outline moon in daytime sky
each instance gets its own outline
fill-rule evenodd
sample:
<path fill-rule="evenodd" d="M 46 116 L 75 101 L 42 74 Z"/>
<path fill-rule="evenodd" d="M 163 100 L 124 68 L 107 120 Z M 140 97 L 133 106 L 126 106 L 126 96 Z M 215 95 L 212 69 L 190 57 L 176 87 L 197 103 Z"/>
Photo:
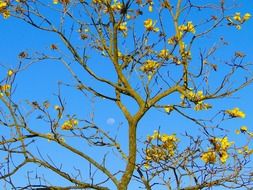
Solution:
<path fill-rule="evenodd" d="M 107 124 L 109 125 L 113 125 L 115 123 L 115 119 L 113 118 L 108 118 L 106 121 Z"/>

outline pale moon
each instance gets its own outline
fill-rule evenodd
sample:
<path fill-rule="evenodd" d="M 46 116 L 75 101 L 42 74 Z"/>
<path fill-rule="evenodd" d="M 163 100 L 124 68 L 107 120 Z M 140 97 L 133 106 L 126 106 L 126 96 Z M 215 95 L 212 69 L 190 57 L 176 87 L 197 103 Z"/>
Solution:
<path fill-rule="evenodd" d="M 108 125 L 113 125 L 115 123 L 115 119 L 113 118 L 108 118 L 106 122 Z"/>

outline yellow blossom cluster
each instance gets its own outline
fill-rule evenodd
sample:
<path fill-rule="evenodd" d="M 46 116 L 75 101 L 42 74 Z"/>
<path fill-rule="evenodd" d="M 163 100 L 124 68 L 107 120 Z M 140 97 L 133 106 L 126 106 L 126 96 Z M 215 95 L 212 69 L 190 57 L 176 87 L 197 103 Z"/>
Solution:
<path fill-rule="evenodd" d="M 194 108 L 195 111 L 206 110 L 212 108 L 212 105 L 211 105 L 207 103 L 203 103 L 205 102 L 201 101 L 197 103 Z"/>
<path fill-rule="evenodd" d="M 111 6 L 111 9 L 114 11 L 121 11 L 122 7 L 123 7 L 122 3 L 118 2 L 116 1 L 118 0 L 114 0 L 114 2 Z"/>
<path fill-rule="evenodd" d="M 181 42 L 180 54 L 183 59 L 186 60 L 186 59 L 190 60 L 191 58 L 191 53 L 188 49 L 187 51 L 187 47 L 184 42 Z M 178 42 L 182 37 L 182 34 L 181 31 L 179 36 L 174 36 L 168 39 L 168 44 L 172 45 L 176 45 Z"/>
<path fill-rule="evenodd" d="M 245 117 L 245 113 L 242 111 L 237 107 L 234 108 L 229 110 L 224 111 L 226 112 L 225 113 L 232 117 L 246 118 Z"/>
<path fill-rule="evenodd" d="M 164 49 L 160 50 L 160 51 L 157 56 L 159 58 L 165 59 L 166 60 L 170 60 L 170 59 L 174 62 L 172 63 L 181 64 L 181 60 L 177 57 L 175 56 L 171 53 L 170 53 L 168 49 Z M 190 55 L 189 53 L 188 55 Z"/>
<path fill-rule="evenodd" d="M 65 121 L 61 127 L 62 130 L 71 130 L 76 126 L 78 125 L 78 120 L 74 119 L 70 119 L 66 121 Z"/>
<path fill-rule="evenodd" d="M 239 22 L 242 23 L 250 19 L 251 15 L 251 14 L 248 13 L 244 14 L 244 16 L 242 18 L 240 12 L 236 12 L 233 17 L 234 20 Z"/>
<path fill-rule="evenodd" d="M 159 28 L 154 26 L 156 25 L 156 22 L 151 19 L 148 19 L 144 21 L 144 26 L 147 31 L 159 32 Z"/>
<path fill-rule="evenodd" d="M 241 126 L 240 129 L 235 130 L 235 132 L 238 136 L 241 132 L 242 134 L 246 134 L 251 138 L 253 138 L 253 132 L 249 131 L 249 130 L 247 126 Z"/>
<path fill-rule="evenodd" d="M 212 150 L 207 150 L 209 151 L 205 152 L 201 155 L 201 159 L 206 163 L 212 163 L 212 164 L 216 162 L 216 153 Z"/>
<path fill-rule="evenodd" d="M 242 126 L 240 129 L 238 135 L 241 131 L 241 133 L 245 133 L 248 132 L 248 128 L 246 126 Z"/>
<path fill-rule="evenodd" d="M 248 130 L 246 126 L 243 126 L 240 128 L 241 132 L 247 132 Z"/>
<path fill-rule="evenodd" d="M 5 20 L 6 19 L 10 17 L 10 10 L 8 10 L 9 4 L 10 6 L 10 1 L 9 0 L 5 0 L 4 2 L 4 0 L 0 0 L 0 15 L 1 13 Z M 15 1 L 18 3 L 22 2 L 23 1 L 17 0 Z"/>
<path fill-rule="evenodd" d="M 4 84 L 6 85 L 0 85 L 0 89 L 2 92 L 6 92 L 6 91 L 10 90 L 11 86 L 8 84 Z"/>
<path fill-rule="evenodd" d="M 7 7 L 7 2 L 1 0 L 0 3 L 0 10 L 6 9 Z"/>
<path fill-rule="evenodd" d="M 127 23 L 125 22 L 121 23 L 120 22 L 119 29 L 119 30 L 123 31 L 127 31 L 127 25 L 126 27 Z"/>
<path fill-rule="evenodd" d="M 7 19 L 10 15 L 10 11 L 6 8 L 8 8 L 8 4 L 7 1 L 4 1 L 0 0 L 0 12 L 5 19 Z"/>
<path fill-rule="evenodd" d="M 180 53 L 183 59 L 186 60 L 186 59 L 190 60 L 191 58 L 191 52 L 190 51 L 186 49 L 186 46 L 183 42 L 182 44 L 182 48 L 180 49 Z"/>
<path fill-rule="evenodd" d="M 206 110 L 212 107 L 210 104 L 206 103 L 205 103 L 202 101 L 204 97 L 203 92 L 204 91 L 197 91 L 197 93 L 192 95 L 191 98 L 191 102 L 192 100 L 195 104 L 194 110 L 198 111 L 202 110 Z"/>
<path fill-rule="evenodd" d="M 147 60 L 140 68 L 140 70 L 146 73 L 152 72 L 150 73 L 152 73 L 158 68 L 160 64 L 153 60 Z"/>
<path fill-rule="evenodd" d="M 197 91 L 197 93 L 195 93 L 190 89 L 191 90 L 187 90 L 184 96 L 184 94 L 183 94 L 179 97 L 182 99 L 187 98 L 192 101 L 195 102 L 201 101 L 204 97 L 203 92 L 204 91 Z"/>
<path fill-rule="evenodd" d="M 175 44 L 181 39 L 182 39 L 183 33 L 186 32 L 190 32 L 194 34 L 195 34 L 196 31 L 194 25 L 193 26 L 192 21 L 188 21 L 185 26 L 184 24 L 179 26 L 178 27 L 178 31 L 177 35 L 174 36 L 168 39 L 168 44 L 174 45 Z"/>
<path fill-rule="evenodd" d="M 10 92 L 11 86 L 8 84 L 4 84 L 6 85 L 0 85 L 0 89 L 1 93 L 0 91 L 0 97 L 3 97 L 5 94 L 7 97 L 10 96 Z"/>
<path fill-rule="evenodd" d="M 161 160 L 166 160 L 166 151 L 163 149 L 157 146 L 151 146 L 151 148 L 147 149 L 146 152 L 146 161 L 148 161 L 148 162 L 152 160 L 152 161 L 157 162 L 159 162 Z"/>
<path fill-rule="evenodd" d="M 216 162 L 217 157 L 219 157 L 221 163 L 225 163 L 229 157 L 228 150 L 228 149 L 233 143 L 234 142 L 229 142 L 227 137 L 223 137 L 225 138 L 214 138 L 209 141 L 212 143 L 213 147 L 208 150 L 209 151 L 205 152 L 201 155 L 201 159 L 206 163 L 212 163 L 212 164 Z"/>
<path fill-rule="evenodd" d="M 249 13 L 245 13 L 242 17 L 240 12 L 237 12 L 231 17 L 228 16 L 227 18 L 228 22 L 228 25 L 235 26 L 239 31 L 241 28 L 241 26 L 243 23 L 251 18 L 251 14 Z"/>
<path fill-rule="evenodd" d="M 104 0 L 92 0 L 92 4 L 93 3 L 102 7 L 101 5 L 105 5 L 103 7 L 104 12 L 107 13 L 110 11 L 110 10 L 115 12 L 116 11 L 120 12 L 122 10 L 123 6 L 123 4 L 122 3 L 117 1 L 117 0 L 112 1 Z M 112 3 L 109 8 L 107 5 L 112 2 Z"/>
<path fill-rule="evenodd" d="M 176 45 L 179 41 L 180 43 L 180 53 L 179 51 L 184 63 L 187 59 L 190 60 L 191 58 L 191 53 L 189 49 L 188 50 L 185 44 L 182 40 L 183 36 L 184 33 L 189 32 L 195 34 L 196 31 L 194 26 L 192 22 L 193 21 L 189 21 L 185 24 L 181 24 L 183 25 L 178 26 L 176 35 L 175 35 L 168 39 L 168 44 L 172 45 Z"/>
<path fill-rule="evenodd" d="M 249 147 L 247 146 L 243 146 L 242 148 L 238 150 L 238 153 L 241 154 L 245 155 L 249 155 L 253 154 L 253 149 L 249 149 Z"/>
<path fill-rule="evenodd" d="M 173 45 L 175 45 L 178 41 L 179 40 L 177 36 L 174 36 L 168 39 L 168 44 Z"/>
<path fill-rule="evenodd" d="M 120 23 L 118 28 L 121 32 L 122 31 L 125 36 L 127 35 L 128 28 L 127 27 L 127 22 L 124 22 Z"/>
<path fill-rule="evenodd" d="M 202 102 L 204 101 L 202 100 L 206 97 L 203 95 L 203 91 L 197 91 L 197 93 L 195 93 L 191 90 L 187 90 L 185 95 L 182 94 L 180 97 L 183 101 L 182 100 L 181 105 L 184 105 L 184 99 L 186 98 L 193 102 L 194 102 L 195 106 L 194 109 L 195 111 L 206 110 L 212 108 L 212 106 L 210 104 Z"/>
<path fill-rule="evenodd" d="M 181 32 L 190 32 L 194 34 L 195 34 L 196 31 L 194 25 L 193 26 L 192 21 L 188 21 L 185 26 L 184 24 L 179 26 L 178 25 L 178 30 Z"/>
<path fill-rule="evenodd" d="M 153 135 L 147 137 L 148 147 L 146 150 L 146 161 L 145 166 L 146 168 L 149 167 L 149 163 L 154 162 L 158 162 L 166 160 L 174 156 L 177 145 L 178 139 L 177 139 L 175 134 L 169 135 L 165 134 L 161 134 L 157 131 L 155 130 L 153 134 Z M 155 144 L 152 143 L 155 142 Z"/>
<path fill-rule="evenodd" d="M 210 141 L 212 142 L 214 146 L 216 151 L 225 150 L 226 150 L 233 144 L 235 143 L 231 142 L 228 141 L 228 137 L 223 137 L 225 138 L 214 138 Z"/>
<path fill-rule="evenodd" d="M 159 52 L 158 56 L 159 58 L 163 58 L 163 59 L 167 60 L 171 58 L 173 58 L 173 56 L 169 53 L 168 49 L 163 49 Z"/>

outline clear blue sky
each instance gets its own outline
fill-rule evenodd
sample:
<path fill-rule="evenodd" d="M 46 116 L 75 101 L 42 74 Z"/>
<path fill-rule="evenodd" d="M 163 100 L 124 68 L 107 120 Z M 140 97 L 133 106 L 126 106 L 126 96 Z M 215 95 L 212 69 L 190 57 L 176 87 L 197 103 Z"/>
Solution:
<path fill-rule="evenodd" d="M 55 35 L 40 31 L 14 18 L 10 18 L 6 20 L 0 18 L 0 32 L 1 36 L 0 49 L 0 73 L 2 77 L 6 72 L 10 68 L 14 69 L 18 63 L 18 54 L 22 51 L 32 52 L 41 51 L 49 52 L 49 47 L 51 43 L 60 44 L 61 42 L 57 39 Z M 53 94 L 57 94 L 58 81 L 69 82 L 73 80 L 65 68 L 61 63 L 54 61 L 45 61 L 31 65 L 28 69 L 19 73 L 15 84 L 16 90 L 14 95 L 17 102 L 24 102 L 19 104 L 25 106 L 24 100 L 28 100 L 42 102 L 48 99 L 53 105 L 57 103 L 57 97 Z M 95 106 L 90 101 L 85 100 L 79 93 L 75 92 L 68 87 L 64 87 L 62 93 L 67 103 L 66 107 L 67 111 L 70 115 L 76 114 L 81 118 L 89 117 L 91 109 L 93 105 L 95 109 L 95 120 L 97 124 L 103 126 L 103 128 L 115 134 L 120 126 L 119 138 L 124 148 L 126 145 L 126 140 L 127 130 L 125 121 L 123 117 L 119 112 L 116 106 L 105 100 L 96 100 Z M 215 41 L 217 35 L 222 35 L 225 40 L 229 42 L 229 46 L 222 49 L 219 52 L 221 58 L 227 58 L 233 55 L 235 51 L 242 51 L 247 55 L 245 61 L 252 63 L 253 57 L 253 46 L 251 42 L 253 38 L 253 18 L 242 26 L 242 30 L 237 30 L 234 28 L 223 27 L 217 30 L 217 33 L 211 34 L 200 43 L 195 45 L 197 50 L 198 46 L 211 45 L 210 41 Z M 152 109 L 143 119 L 139 125 L 139 138 L 143 141 L 148 134 L 152 134 L 153 130 L 160 127 L 162 132 L 170 134 L 175 133 L 179 134 L 187 131 L 192 134 L 198 133 L 198 129 L 190 122 L 173 113 L 169 116 L 161 111 Z M 223 109 L 229 109 L 238 106 L 247 114 L 245 119 L 238 119 L 224 123 L 224 128 L 230 130 L 229 136 L 235 141 L 241 141 L 241 136 L 234 135 L 234 130 L 243 125 L 247 125 L 249 129 L 253 130 L 253 117 L 252 84 L 234 96 L 228 99 L 215 101 L 211 102 L 216 110 Z M 59 165 L 62 161 L 65 164 L 64 169 L 70 168 L 74 159 L 74 165 L 78 166 L 79 162 L 78 158 L 69 156 L 67 152 L 59 151 L 56 146 L 49 142 L 39 142 L 40 146 L 46 148 L 41 152 L 46 152 L 50 155 L 56 154 Z M 241 0 L 242 7 L 235 9 L 243 13 L 250 12 L 253 16 L 253 2 L 248 0 Z M 97 67 L 98 71 L 106 75 L 110 75 L 110 68 L 102 68 L 103 63 Z M 93 152 L 89 147 L 83 146 L 82 150 L 89 150 L 91 155 L 97 156 L 102 161 L 100 152 Z M 116 169 L 119 163 L 113 161 L 110 165 Z M 61 179 L 52 178 L 51 182 L 61 183 Z M 52 175 L 40 168 L 40 173 L 47 175 Z M 33 117 L 30 122 L 33 125 L 37 125 Z M 23 173 L 21 171 L 17 181 L 22 178 Z M 74 140 L 69 143 L 76 144 L 79 142 Z M 111 117 L 115 122 L 107 122 Z M 100 58 L 93 61 L 102 62 Z M 215 77 L 210 83 L 215 83 Z M 198 116 L 205 116 L 201 112 Z M 101 87 L 101 90 L 105 91 L 107 90 Z M 231 10 L 232 15 L 235 11 Z M 130 108 L 135 110 L 134 106 Z M 46 127 L 41 125 L 37 127 Z M 134 189 L 133 186 L 128 189 Z M 88 167 L 87 163 L 84 167 Z M 172 101 L 176 100 L 173 97 Z"/>

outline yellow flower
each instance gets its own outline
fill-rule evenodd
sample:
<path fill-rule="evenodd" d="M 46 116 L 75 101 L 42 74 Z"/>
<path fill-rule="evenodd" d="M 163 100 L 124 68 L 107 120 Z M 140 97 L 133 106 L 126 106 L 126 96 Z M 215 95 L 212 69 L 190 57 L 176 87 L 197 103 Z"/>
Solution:
<path fill-rule="evenodd" d="M 152 19 L 148 19 L 144 21 L 144 27 L 148 30 L 152 28 L 153 27 L 153 23 Z"/>
<path fill-rule="evenodd" d="M 159 28 L 155 27 L 155 23 L 156 25 L 155 21 L 154 24 L 152 19 L 148 19 L 144 21 L 144 27 L 145 27 L 147 31 L 151 31 L 158 32 L 159 30 Z"/>
<path fill-rule="evenodd" d="M 177 139 L 175 134 L 170 135 L 164 134 L 163 133 L 160 137 L 161 141 L 164 142 L 168 142 L 168 141 L 172 142 L 176 142 L 179 140 Z"/>
<path fill-rule="evenodd" d="M 160 137 L 160 135 L 158 131 L 156 130 L 154 130 L 152 137 L 151 135 L 152 140 L 157 139 L 161 138 Z"/>
<path fill-rule="evenodd" d="M 248 131 L 247 127 L 246 126 L 242 126 L 240 129 L 241 132 L 244 133 Z"/>
<path fill-rule="evenodd" d="M 204 103 L 201 101 L 197 103 L 194 108 L 195 111 L 206 110 L 212 108 L 212 106 L 210 104 Z"/>
<path fill-rule="evenodd" d="M 241 25 L 236 25 L 236 29 L 241 30 Z"/>
<path fill-rule="evenodd" d="M 141 66 L 140 70 L 146 73 L 153 72 L 158 68 L 160 64 L 155 61 L 151 60 L 147 60 L 144 64 L 145 65 Z"/>
<path fill-rule="evenodd" d="M 13 74 L 14 73 L 12 69 L 9 69 L 7 73 L 7 74 L 10 78 Z"/>
<path fill-rule="evenodd" d="M 151 5 L 150 4 L 148 8 L 149 12 L 153 12 L 153 6 Z"/>
<path fill-rule="evenodd" d="M 185 32 L 190 32 L 194 34 L 196 32 L 195 29 L 194 25 L 193 25 L 192 21 L 188 21 L 185 26 L 184 24 L 179 26 L 178 25 L 178 30 L 182 32 L 184 31 Z M 181 37 L 181 34 L 180 35 Z"/>
<path fill-rule="evenodd" d="M 240 154 L 249 155 L 253 154 L 253 149 L 250 150 L 248 146 L 244 146 L 243 148 L 238 150 L 239 155 Z"/>
<path fill-rule="evenodd" d="M 178 30 L 183 31 L 187 31 L 187 26 L 185 25 L 180 25 L 179 27 L 178 25 Z"/>
<path fill-rule="evenodd" d="M 226 110 L 225 113 L 226 113 L 230 116 L 232 117 L 236 117 L 245 118 L 245 113 L 241 111 L 237 106 L 236 108 L 234 108 L 230 110 Z"/>
<path fill-rule="evenodd" d="M 175 38 L 171 37 L 173 38 L 169 38 L 168 40 L 168 44 L 169 44 L 173 45 L 175 42 Z"/>
<path fill-rule="evenodd" d="M 187 31 L 193 33 L 194 35 L 195 31 L 196 33 L 195 28 L 191 21 L 187 22 L 187 26 L 186 24 L 187 28 Z"/>
<path fill-rule="evenodd" d="M 78 120 L 74 119 L 69 120 L 74 124 L 72 125 L 76 125 L 74 126 L 78 125 Z"/>
<path fill-rule="evenodd" d="M 147 161 L 151 161 L 151 160 L 155 162 L 159 162 L 161 160 L 166 160 L 166 151 L 160 147 L 156 146 L 155 146 L 151 147 L 152 148 L 146 150 L 146 159 Z"/>
<path fill-rule="evenodd" d="M 228 138 L 226 137 L 223 138 L 215 138 L 211 139 L 212 144 L 214 145 L 214 149 L 217 151 L 225 151 L 233 144 L 235 143 L 233 142 L 228 141 Z"/>
<path fill-rule="evenodd" d="M 168 60 L 167 59 L 173 58 L 172 57 L 172 56 L 167 49 L 163 49 L 159 52 L 158 57 Z"/>
<path fill-rule="evenodd" d="M 145 169 L 148 169 L 150 166 L 148 162 L 145 162 L 143 166 L 144 166 Z"/>
<path fill-rule="evenodd" d="M 7 8 L 7 2 L 3 1 L 0 1 L 0 11 L 1 11 Z"/>
<path fill-rule="evenodd" d="M 53 4 L 58 4 L 58 0 L 53 0 Z"/>
<path fill-rule="evenodd" d="M 227 150 L 234 142 L 229 142 L 227 137 L 222 138 L 216 139 L 220 142 L 221 146 L 222 151 L 223 150 Z"/>
<path fill-rule="evenodd" d="M 250 19 L 251 15 L 250 13 L 246 13 L 243 17 L 244 18 L 242 19 L 246 21 Z"/>
<path fill-rule="evenodd" d="M 164 108 L 165 112 L 169 113 L 173 111 L 174 108 L 172 108 L 174 107 L 169 105 Z"/>
<path fill-rule="evenodd" d="M 72 130 L 78 123 L 79 122 L 75 119 L 71 119 L 66 121 L 65 121 L 62 126 L 61 125 L 62 130 Z"/>
<path fill-rule="evenodd" d="M 128 24 L 125 22 L 121 23 L 120 22 L 119 29 L 119 30 L 123 31 L 127 31 L 127 29 L 128 29 L 126 25 Z"/>
<path fill-rule="evenodd" d="M 73 129 L 73 125 L 68 122 L 64 122 L 64 123 L 61 128 L 63 129 L 61 130 L 69 130 Z"/>
<path fill-rule="evenodd" d="M 241 17 L 239 12 L 236 12 L 234 16 L 233 15 L 233 19 L 239 22 L 241 22 Z"/>
<path fill-rule="evenodd" d="M 186 93 L 187 98 L 192 101 L 198 103 L 202 103 L 202 101 L 205 96 L 203 95 L 203 91 L 197 91 L 197 93 L 195 93 L 190 89 L 191 90 L 187 90 Z M 179 97 L 182 99 L 186 98 L 185 97 L 183 94 Z"/>
<path fill-rule="evenodd" d="M 0 86 L 0 90 L 5 92 L 9 90 L 11 87 L 10 85 L 6 84 L 7 85 Z"/>
<path fill-rule="evenodd" d="M 225 151 L 221 151 L 220 154 L 220 161 L 223 163 L 225 163 L 229 157 L 228 153 Z"/>
<path fill-rule="evenodd" d="M 203 95 L 203 91 L 197 91 L 197 94 L 196 92 L 195 97 L 196 101 L 198 101 L 202 100 L 205 96 Z"/>
<path fill-rule="evenodd" d="M 55 105 L 54 108 L 56 110 L 60 110 L 61 109 L 59 105 Z"/>
<path fill-rule="evenodd" d="M 153 139 L 153 137 L 149 135 L 147 135 L 147 142 L 151 142 Z"/>
<path fill-rule="evenodd" d="M 122 4 L 122 3 L 116 1 L 115 0 L 113 5 L 111 5 L 111 9 L 114 11 L 120 11 L 121 10 L 123 5 Z"/>
<path fill-rule="evenodd" d="M 118 29 L 123 32 L 123 35 L 126 36 L 127 36 L 127 30 L 128 30 L 127 26 L 127 22 L 123 22 L 122 24 L 121 22 Z"/>
<path fill-rule="evenodd" d="M 239 135 L 241 132 L 240 130 L 236 129 L 235 132 L 235 134 Z"/>
<path fill-rule="evenodd" d="M 215 163 L 216 161 L 216 153 L 214 151 L 210 150 L 211 151 L 206 152 L 201 155 L 201 159 L 206 163 Z"/>
<path fill-rule="evenodd" d="M 2 12 L 4 19 L 6 19 L 10 17 L 10 11 L 9 10 L 5 10 Z"/>

